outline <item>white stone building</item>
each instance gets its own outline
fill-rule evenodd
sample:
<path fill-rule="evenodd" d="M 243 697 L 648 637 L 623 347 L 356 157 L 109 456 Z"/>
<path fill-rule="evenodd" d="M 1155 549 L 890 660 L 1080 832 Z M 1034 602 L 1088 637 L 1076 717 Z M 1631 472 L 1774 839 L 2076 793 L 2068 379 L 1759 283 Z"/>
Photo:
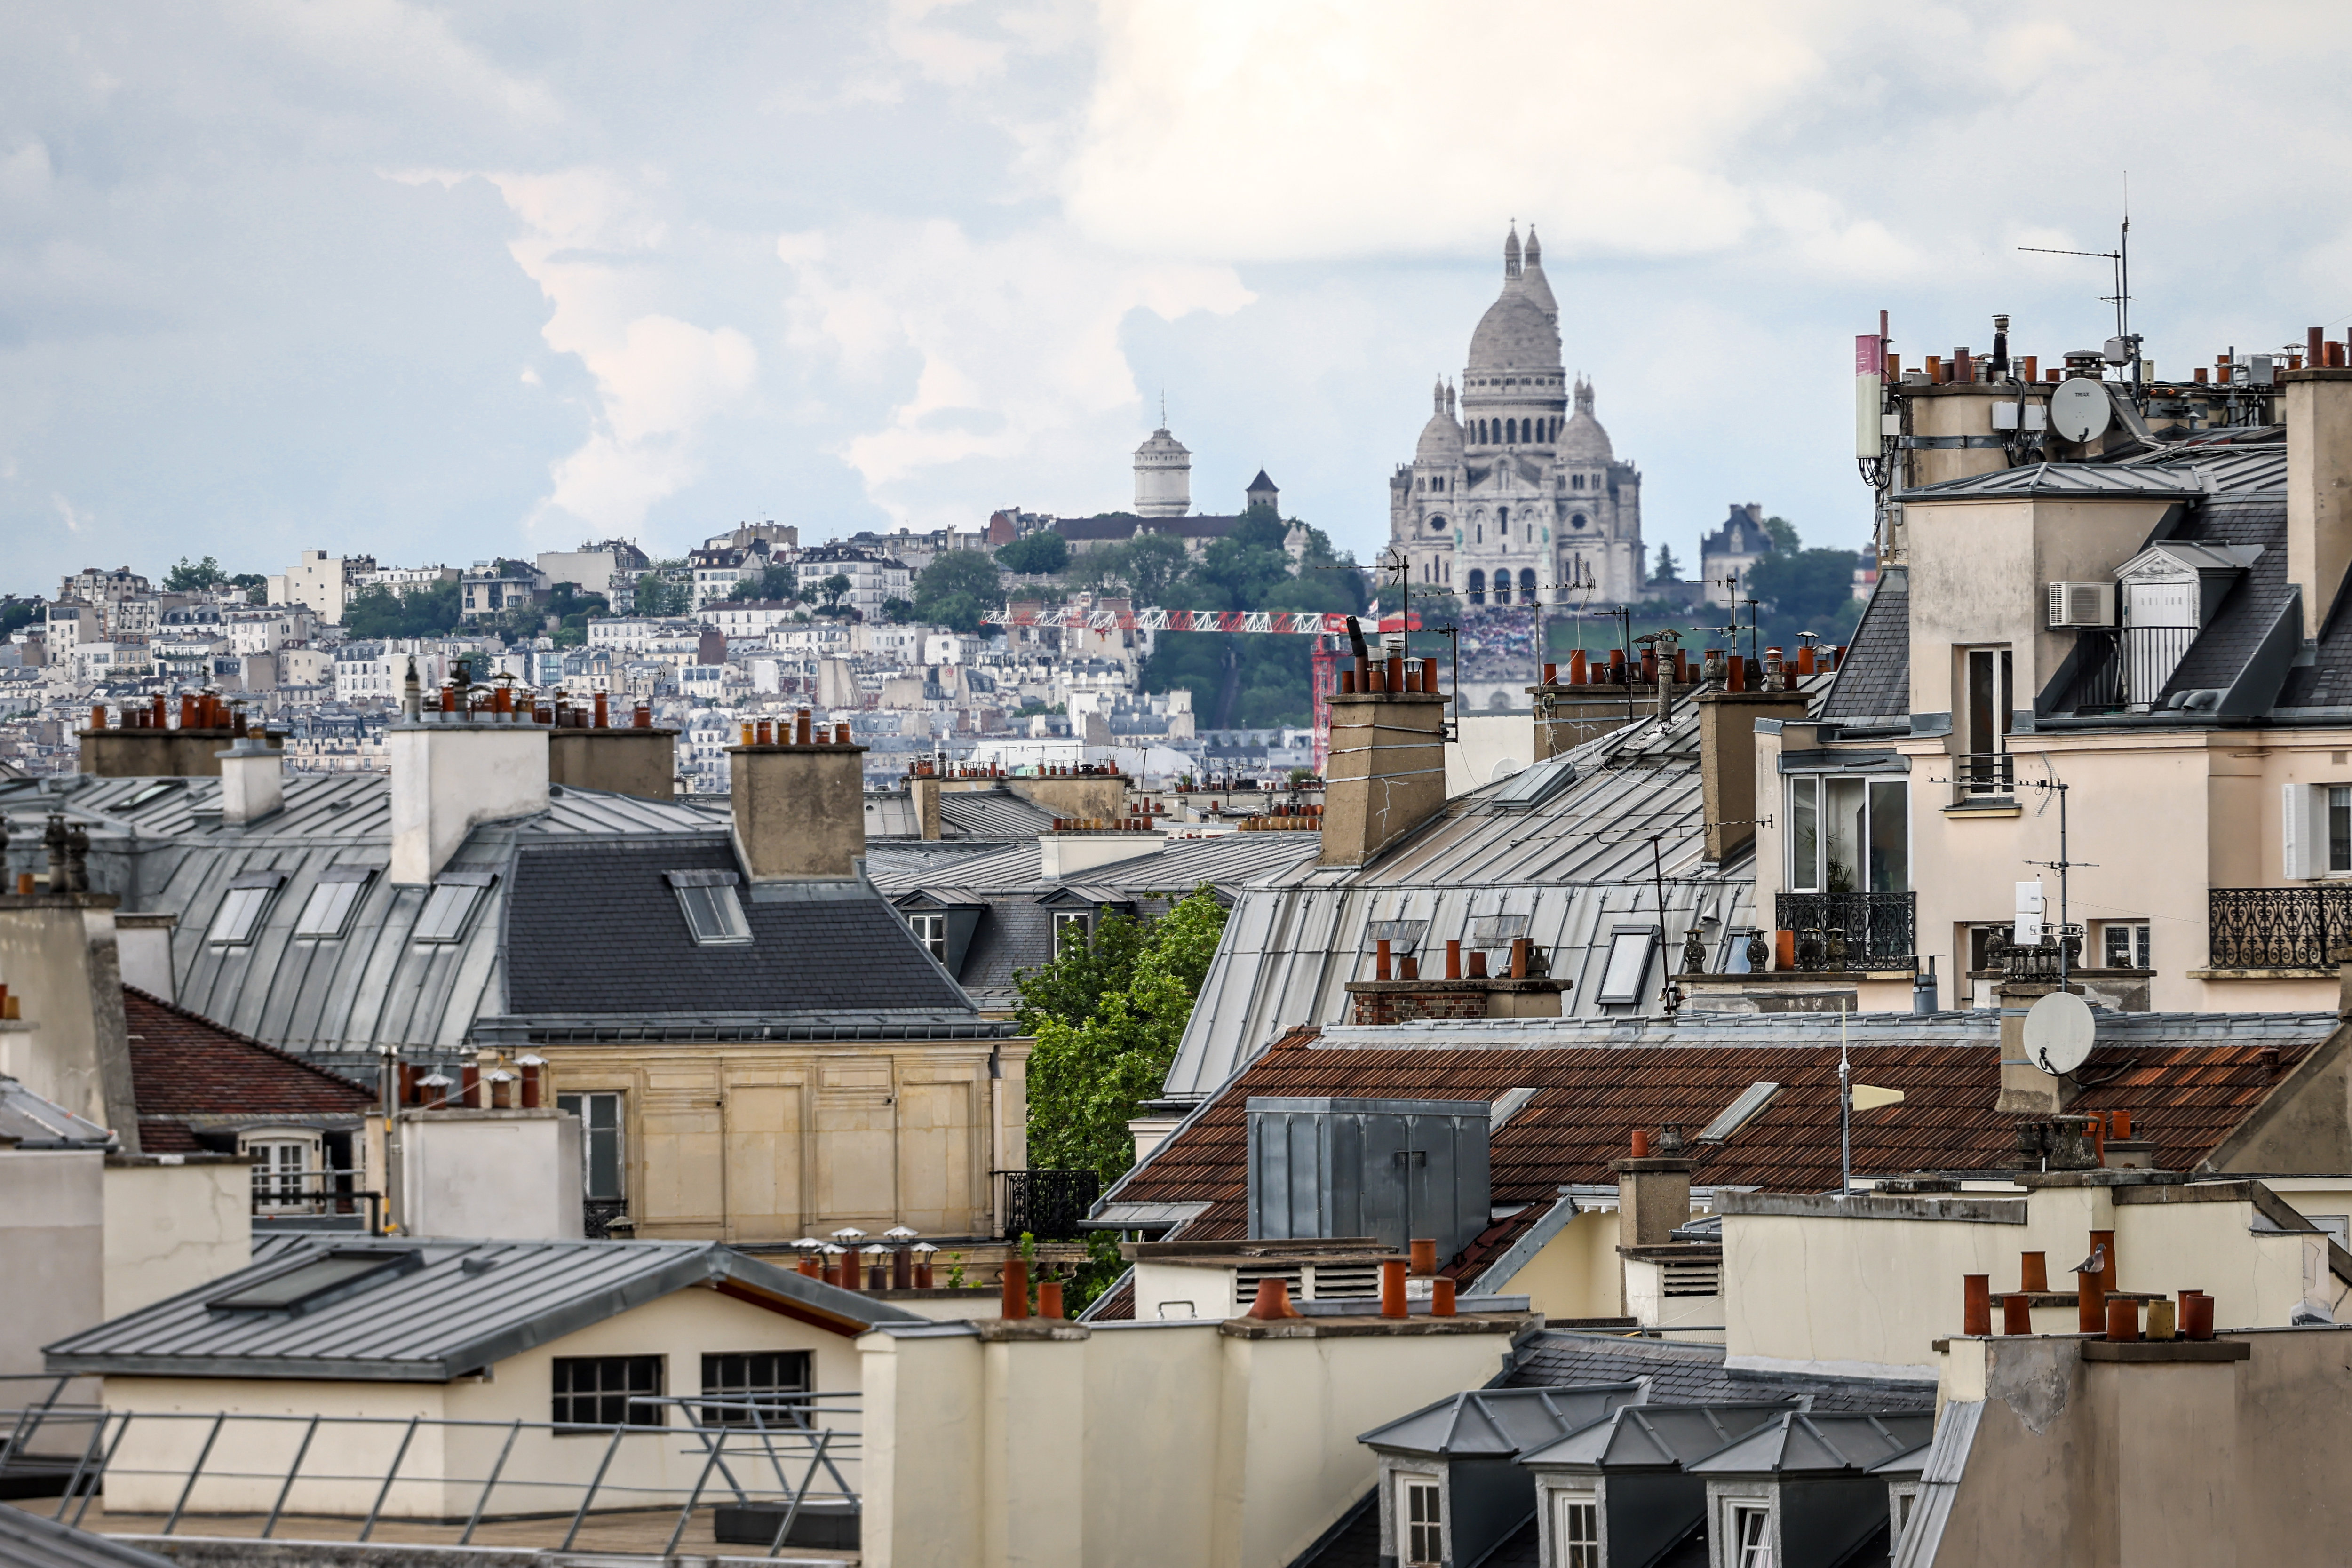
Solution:
<path fill-rule="evenodd" d="M 1391 478 L 1391 542 L 1407 553 L 1414 584 L 1446 588 L 1470 605 L 1610 604 L 1639 599 L 1644 578 L 1637 468 L 1616 459 L 1607 434 L 1595 416 L 1593 386 L 1580 376 L 1571 384 L 1564 371 L 1557 305 L 1541 267 L 1539 245 L 1531 229 L 1523 257 L 1515 228 L 1506 242 L 1503 290 L 1475 328 L 1458 394 L 1441 381 L 1412 460 Z"/>

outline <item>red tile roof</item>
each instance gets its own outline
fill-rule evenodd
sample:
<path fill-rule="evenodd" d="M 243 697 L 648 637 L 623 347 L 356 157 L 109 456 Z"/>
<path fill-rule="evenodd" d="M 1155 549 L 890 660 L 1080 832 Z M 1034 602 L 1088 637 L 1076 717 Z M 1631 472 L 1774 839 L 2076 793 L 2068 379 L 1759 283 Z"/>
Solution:
<path fill-rule="evenodd" d="M 124 987 L 134 1094 L 140 1116 L 141 1146 L 147 1152 L 191 1152 L 200 1147 L 182 1119 L 193 1115 L 294 1116 L 357 1114 L 371 1109 L 375 1096 L 367 1087 L 228 1028 L 134 987 Z"/>
<path fill-rule="evenodd" d="M 1233 1239 L 1247 1235 L 1246 1100 L 1258 1096 L 1495 1100 L 1514 1088 L 1537 1088 L 1489 1144 L 1493 1204 L 1529 1205 L 1478 1237 L 1445 1271 L 1472 1276 L 1539 1216 L 1562 1184 L 1613 1184 L 1611 1163 L 1627 1154 L 1631 1131 L 1678 1125 L 1690 1143 L 1695 1184 L 1799 1192 L 1834 1191 L 1840 1181 L 1838 1045 L 1712 1046 L 1371 1049 L 1318 1046 L 1313 1029 L 1292 1029 L 1111 1194 L 1118 1203 L 1208 1202 L 1211 1208 L 1181 1229 L 1183 1240 Z M 1853 1081 L 1903 1090 L 1905 1101 L 1853 1118 L 1853 1165 L 1857 1173 L 2004 1170 L 2014 1159 L 2016 1117 L 1998 1113 L 1999 1051 L 1990 1044 L 1855 1045 L 1852 1048 Z M 2180 1170 L 2197 1165 L 2326 1035 L 2316 1024 L 2302 1043 L 2273 1050 L 2255 1044 L 2135 1045 L 2096 1050 L 2083 1073 L 2094 1081 L 2069 1111 L 2130 1110 L 2136 1137 L 2153 1140 L 2158 1165 Z M 1724 1143 L 1699 1146 L 1696 1135 L 1753 1082 L 1776 1081 L 1781 1088 Z"/>

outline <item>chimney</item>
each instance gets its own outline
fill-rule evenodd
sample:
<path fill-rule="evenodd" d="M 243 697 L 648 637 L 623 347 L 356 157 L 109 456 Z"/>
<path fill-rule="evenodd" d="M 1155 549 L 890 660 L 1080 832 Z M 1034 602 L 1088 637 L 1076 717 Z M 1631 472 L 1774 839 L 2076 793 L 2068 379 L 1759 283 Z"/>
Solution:
<path fill-rule="evenodd" d="M 2287 445 L 2287 578 L 2302 594 L 2304 637 L 2315 638 L 2352 563 L 2352 369 L 2307 369 L 2279 374 Z"/>
<path fill-rule="evenodd" d="M 1705 832 L 1704 858 L 1719 865 L 1754 840 L 1758 804 L 1756 728 L 1758 720 L 1790 721 L 1806 717 L 1806 700 L 1800 691 L 1704 690 L 1698 697 L 1698 721 Z"/>
<path fill-rule="evenodd" d="M 1438 813 L 1445 803 L 1443 728 L 1448 698 L 1431 689 L 1429 661 L 1419 661 L 1421 679 L 1389 678 L 1399 661 L 1389 660 L 1389 668 L 1365 665 L 1379 689 L 1343 690 L 1331 696 L 1328 779 L 1319 863 L 1328 866 L 1360 866 Z"/>
<path fill-rule="evenodd" d="M 1679 1154 L 1679 1135 L 1660 1139 L 1662 1153 L 1649 1154 L 1646 1130 L 1634 1130 L 1631 1142 L 1636 1153 L 1612 1164 L 1619 1178 L 1620 1311 L 1624 1310 L 1622 1252 L 1629 1247 L 1664 1246 L 1671 1242 L 1673 1231 L 1689 1222 L 1692 1163 Z"/>
<path fill-rule="evenodd" d="M 549 732 L 525 714 L 491 712 L 457 706 L 453 687 L 442 688 L 452 708 L 425 710 L 413 721 L 404 718 L 387 728 L 391 784 L 391 882 L 408 885 L 427 884 L 448 862 L 473 826 L 485 822 L 518 818 L 547 810 L 549 796 Z"/>
<path fill-rule="evenodd" d="M 0 1073 L 16 1079 L 35 1093 L 115 1132 L 125 1153 L 140 1152 L 139 1129 L 128 1047 L 128 1034 L 115 924 L 118 897 L 79 889 L 0 895 L 0 973 L 28 1029 L 0 1032 Z"/>
<path fill-rule="evenodd" d="M 731 800 L 736 849 L 751 882 L 848 882 L 860 878 L 866 847 L 861 745 L 813 739 L 730 746 Z M 798 732 L 807 734 L 807 714 L 803 710 Z M 779 724 L 778 730 L 790 736 L 793 727 Z"/>
<path fill-rule="evenodd" d="M 942 836 L 940 799 L 942 791 L 942 781 L 937 776 L 910 772 L 908 778 L 909 796 L 919 820 L 920 838 L 925 841 L 940 841 Z"/>
<path fill-rule="evenodd" d="M 257 731 L 248 731 L 227 749 L 215 752 L 222 780 L 221 799 L 223 826 L 237 826 L 257 822 L 279 810 L 283 803 L 283 773 L 281 753 L 270 748 Z"/>

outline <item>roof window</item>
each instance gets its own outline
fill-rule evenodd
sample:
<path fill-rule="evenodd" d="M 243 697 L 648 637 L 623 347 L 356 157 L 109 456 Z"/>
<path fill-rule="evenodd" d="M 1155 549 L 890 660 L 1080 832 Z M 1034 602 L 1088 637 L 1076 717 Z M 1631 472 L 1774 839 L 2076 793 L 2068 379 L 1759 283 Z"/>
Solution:
<path fill-rule="evenodd" d="M 749 945 L 753 941 L 736 890 L 737 873 L 725 870 L 674 870 L 664 873 L 677 900 L 691 938 L 698 945 Z"/>
<path fill-rule="evenodd" d="M 1758 1081 L 1745 1089 L 1696 1136 L 1701 1142 L 1718 1142 L 1729 1139 L 1749 1120 L 1763 1109 L 1780 1086 L 1775 1082 Z"/>
<path fill-rule="evenodd" d="M 1657 942 L 1656 928 L 1620 929 L 1612 937 L 1601 984 L 1596 1000 L 1604 1005 L 1628 1004 L 1639 1001 Z"/>
<path fill-rule="evenodd" d="M 339 1247 L 235 1289 L 205 1303 L 210 1310 L 230 1312 L 276 1312 L 295 1315 L 421 1267 L 422 1254 L 407 1249 Z"/>
<path fill-rule="evenodd" d="M 207 942 L 215 946 L 249 944 L 273 896 L 285 879 L 281 872 L 247 873 L 235 879 L 218 906 L 207 934 Z"/>
<path fill-rule="evenodd" d="M 155 781 L 140 789 L 121 803 L 116 809 L 120 811 L 129 811 L 149 804 L 165 795 L 178 792 L 185 787 L 185 779 L 172 778 Z"/>
<path fill-rule="evenodd" d="M 496 881 L 493 873 L 449 872 L 436 879 L 415 929 L 414 939 L 421 942 L 453 942 L 459 940 L 482 893 Z"/>
<path fill-rule="evenodd" d="M 295 924 L 296 938 L 331 939 L 344 935 L 352 915 L 374 872 L 370 868 L 340 866 L 327 868 L 312 889 Z"/>

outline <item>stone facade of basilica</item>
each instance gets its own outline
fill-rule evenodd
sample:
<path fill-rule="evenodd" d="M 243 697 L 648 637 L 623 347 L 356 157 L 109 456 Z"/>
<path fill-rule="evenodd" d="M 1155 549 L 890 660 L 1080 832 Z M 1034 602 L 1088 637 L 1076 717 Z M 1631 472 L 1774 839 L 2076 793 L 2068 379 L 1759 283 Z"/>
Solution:
<path fill-rule="evenodd" d="M 1475 331 L 1458 393 L 1441 380 L 1412 460 L 1391 477 L 1391 543 L 1408 558 L 1414 584 L 1445 589 L 1470 605 L 1601 605 L 1639 600 L 1645 574 L 1637 468 L 1615 458 L 1608 436 L 1594 416 L 1592 385 L 1564 374 L 1558 307 L 1541 267 L 1539 244 L 1532 228 L 1523 253 L 1515 229 L 1506 242 L 1504 288 Z"/>

